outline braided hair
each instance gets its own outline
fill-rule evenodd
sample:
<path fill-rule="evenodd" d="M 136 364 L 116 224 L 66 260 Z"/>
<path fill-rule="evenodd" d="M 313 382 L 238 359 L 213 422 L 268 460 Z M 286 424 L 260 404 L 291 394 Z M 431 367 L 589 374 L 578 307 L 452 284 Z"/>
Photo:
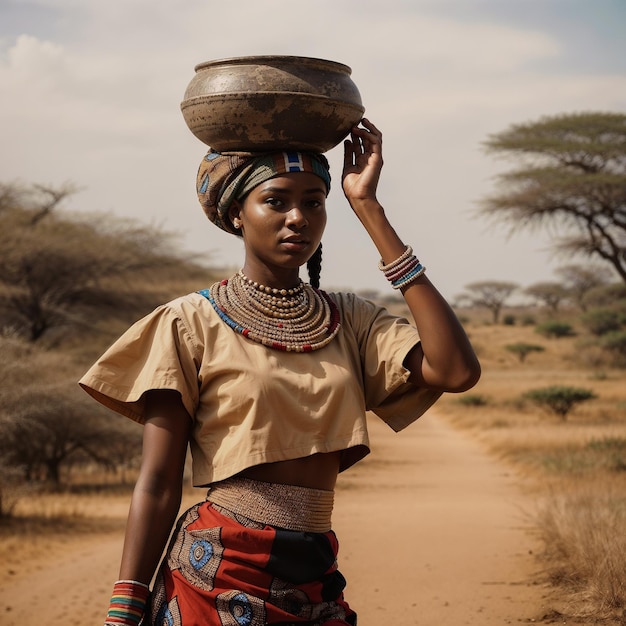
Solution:
<path fill-rule="evenodd" d="M 315 288 L 319 288 L 320 284 L 320 280 L 322 257 L 322 245 L 321 242 L 312 257 L 307 261 L 307 269 L 309 276 L 309 281 L 311 286 Z"/>

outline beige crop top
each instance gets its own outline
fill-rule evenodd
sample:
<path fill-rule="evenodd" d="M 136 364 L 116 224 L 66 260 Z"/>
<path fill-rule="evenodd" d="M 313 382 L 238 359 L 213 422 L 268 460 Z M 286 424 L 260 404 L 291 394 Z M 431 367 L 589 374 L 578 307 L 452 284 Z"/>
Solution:
<path fill-rule="evenodd" d="M 193 422 L 191 441 L 193 484 L 200 487 L 224 479 L 254 465 L 303 457 L 320 452 L 342 451 L 341 471 L 352 465 L 370 451 L 365 412 L 371 410 L 397 431 L 414 421 L 436 401 L 441 392 L 418 388 L 407 381 L 409 373 L 402 364 L 406 354 L 420 341 L 415 328 L 404 319 L 393 316 L 382 308 L 351 294 L 330 294 L 340 310 L 342 327 L 337 336 L 325 347 L 311 353 L 280 352 L 258 344 L 233 331 L 218 317 L 209 301 L 196 292 L 161 306 L 129 328 L 83 376 L 78 383 L 100 403 L 141 423 L 144 419 L 144 393 L 152 389 L 177 390 Z"/>

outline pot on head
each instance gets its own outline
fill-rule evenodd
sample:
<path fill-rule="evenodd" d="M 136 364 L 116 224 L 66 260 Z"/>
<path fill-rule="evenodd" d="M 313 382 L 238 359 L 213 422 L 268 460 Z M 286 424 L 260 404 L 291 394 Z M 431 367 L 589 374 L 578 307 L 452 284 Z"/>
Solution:
<path fill-rule="evenodd" d="M 235 151 L 258 152 L 288 149 L 324 153 L 339 144 L 362 117 L 364 110 L 359 92 L 351 77 L 351 68 L 340 63 L 316 58 L 291 56 L 246 56 L 199 63 L 195 68 L 195 73 L 186 90 L 181 106 L 184 119 L 192 133 L 205 144 L 220 152 Z"/>

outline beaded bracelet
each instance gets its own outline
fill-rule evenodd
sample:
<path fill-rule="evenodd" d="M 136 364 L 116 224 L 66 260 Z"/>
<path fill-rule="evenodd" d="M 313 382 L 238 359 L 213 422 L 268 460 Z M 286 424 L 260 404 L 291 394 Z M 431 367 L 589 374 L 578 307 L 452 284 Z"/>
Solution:
<path fill-rule="evenodd" d="M 143 583 L 131 580 L 120 580 L 115 582 L 109 608 L 105 622 L 105 626 L 137 626 L 140 622 L 144 614 L 147 604 L 149 592 L 149 587 Z"/>
<path fill-rule="evenodd" d="M 402 262 L 406 260 L 413 255 L 413 250 L 411 246 L 407 246 L 403 254 L 398 258 L 390 263 L 385 265 L 382 259 L 379 261 L 378 268 L 385 273 L 399 266 Z"/>
<path fill-rule="evenodd" d="M 413 253 L 411 246 L 407 246 L 402 255 L 390 263 L 385 265 L 381 258 L 378 267 L 389 281 L 394 289 L 400 289 L 408 285 L 424 274 L 426 269 L 418 260 Z"/>
<path fill-rule="evenodd" d="M 411 272 L 411 271 L 420 264 L 416 257 L 413 255 L 410 257 L 396 268 L 392 270 L 385 272 L 385 277 L 392 283 Z"/>
<path fill-rule="evenodd" d="M 395 289 L 400 289 L 404 287 L 413 282 L 422 275 L 423 275 L 426 269 L 422 264 L 418 262 L 416 266 L 409 272 L 397 280 L 392 282 L 392 287 Z"/>

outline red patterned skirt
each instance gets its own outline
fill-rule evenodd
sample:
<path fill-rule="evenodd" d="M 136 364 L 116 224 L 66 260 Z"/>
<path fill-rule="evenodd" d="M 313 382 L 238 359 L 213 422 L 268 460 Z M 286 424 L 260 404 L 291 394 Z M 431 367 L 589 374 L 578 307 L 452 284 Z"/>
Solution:
<path fill-rule="evenodd" d="M 338 542 L 332 529 L 322 530 L 330 521 L 327 498 L 321 505 L 315 499 L 322 492 L 231 478 L 225 487 L 209 493 L 207 501 L 193 506 L 180 518 L 165 558 L 156 579 L 147 616 L 152 626 L 263 626 L 271 624 L 310 626 L 356 626 L 356 615 L 343 599 L 345 580 L 337 568 Z M 263 493 L 259 496 L 259 484 Z"/>

